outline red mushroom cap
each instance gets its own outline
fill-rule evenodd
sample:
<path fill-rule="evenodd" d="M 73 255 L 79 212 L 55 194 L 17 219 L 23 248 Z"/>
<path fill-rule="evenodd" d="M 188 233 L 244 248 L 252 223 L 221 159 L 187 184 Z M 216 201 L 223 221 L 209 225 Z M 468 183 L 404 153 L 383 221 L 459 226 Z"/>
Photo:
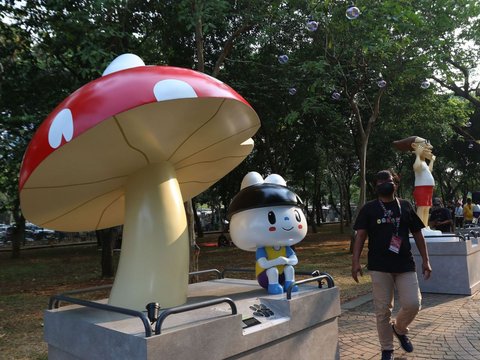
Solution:
<path fill-rule="evenodd" d="M 140 66 L 109 74 L 85 85 L 66 98 L 46 119 L 39 127 L 25 153 L 21 169 L 19 186 L 22 211 L 27 218 L 46 227 L 68 231 L 90 230 L 123 224 L 123 186 L 128 176 L 150 163 L 168 161 L 174 164 L 184 201 L 200 193 L 217 181 L 241 162 L 251 152 L 253 141 L 246 142 L 258 129 L 260 124 L 258 117 L 247 101 L 227 85 L 207 75 L 186 69 L 160 66 Z M 91 220 L 78 221 L 79 217 Z"/>

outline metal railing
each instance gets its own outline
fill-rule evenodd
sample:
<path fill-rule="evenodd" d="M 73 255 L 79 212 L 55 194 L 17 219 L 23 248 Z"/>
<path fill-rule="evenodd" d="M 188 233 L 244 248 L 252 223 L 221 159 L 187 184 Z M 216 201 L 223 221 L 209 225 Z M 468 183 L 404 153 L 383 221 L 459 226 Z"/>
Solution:
<path fill-rule="evenodd" d="M 69 295 L 76 295 L 110 289 L 114 286 L 110 284 L 101 286 L 85 288 L 86 289 L 73 290 L 54 295 L 50 297 L 48 307 L 49 310 L 58 309 L 61 301 L 83 306 L 130 316 L 139 318 L 143 323 L 145 330 L 145 337 L 149 337 L 152 336 L 152 329 L 147 315 L 143 312 L 96 302 L 72 297 Z M 217 269 L 209 269 L 189 273 L 189 275 L 196 275 L 210 273 L 215 273 L 220 280 L 222 273 Z M 176 308 L 164 309 L 172 314 Z M 203 303 L 199 303 L 200 307 L 210 306 L 208 304 L 202 306 Z M 233 305 L 236 314 L 236 308 L 234 303 Z M 221 302 L 227 301 L 222 298 Z M 217 302 L 217 299 L 213 300 Z"/>
<path fill-rule="evenodd" d="M 432 235 L 424 235 L 425 240 L 426 239 L 433 238 L 449 238 L 456 237 L 460 239 L 457 241 L 465 241 L 465 239 L 464 235 L 458 233 L 456 234 L 450 234 L 444 233 L 446 234 Z M 414 240 L 413 236 L 412 239 Z"/>
<path fill-rule="evenodd" d="M 155 330 L 155 334 L 157 335 L 161 334 L 161 327 L 166 318 L 171 315 L 190 311 L 198 309 L 207 307 L 225 302 L 229 304 L 232 312 L 231 315 L 237 314 L 237 308 L 233 300 L 229 298 L 226 297 L 210 300 L 205 301 L 198 303 L 186 305 L 169 308 L 165 309 L 156 320 Z"/>
<path fill-rule="evenodd" d="M 96 287 L 92 287 L 76 290 L 67 291 L 50 297 L 49 302 L 49 306 L 48 304 L 49 309 L 55 309 L 59 307 L 59 302 L 64 300 L 59 296 L 73 295 L 104 290 L 109 289 L 111 289 L 113 285 L 109 283 L 109 285 L 98 286 Z M 69 302 L 71 301 L 66 301 Z"/>
<path fill-rule="evenodd" d="M 303 280 L 295 281 L 287 288 L 286 292 L 286 296 L 287 300 L 290 300 L 292 291 L 296 285 L 299 285 L 311 282 L 318 281 L 318 287 L 322 289 L 322 280 L 326 280 L 328 289 L 329 288 L 331 288 L 335 286 L 333 278 L 329 274 L 324 272 L 320 273 L 319 271 L 315 271 L 312 273 L 313 277 L 311 278 L 305 279 Z"/>
<path fill-rule="evenodd" d="M 55 308 L 57 308 L 60 301 L 68 302 L 74 304 L 106 311 L 122 314 L 134 317 L 138 317 L 142 322 L 144 326 L 145 330 L 145 337 L 150 337 L 152 334 L 152 330 L 148 319 L 146 315 L 142 312 L 101 303 L 75 298 L 70 297 L 62 294 L 51 296 L 49 303 L 49 310 L 53 309 L 52 305 L 56 305 Z M 89 292 L 87 291 L 79 291 L 78 293 L 85 292 Z"/>
<path fill-rule="evenodd" d="M 217 269 L 206 269 L 208 270 L 203 270 L 192 272 L 189 273 L 189 276 L 193 276 L 198 275 L 210 273 L 216 273 L 218 279 L 222 279 L 223 277 L 223 272 L 222 272 Z"/>
<path fill-rule="evenodd" d="M 69 291 L 59 294 L 50 297 L 48 306 L 49 310 L 58 309 L 61 301 L 82 306 L 139 318 L 143 324 L 145 331 L 145 337 L 152 337 L 152 327 L 147 315 L 143 312 L 87 300 L 72 297 L 69 295 L 75 295 L 104 290 L 111 289 L 113 285 L 104 285 L 101 286 Z M 233 315 L 237 314 L 237 308 L 233 300 L 227 297 L 223 297 L 192 304 L 163 309 L 159 317 L 152 322 L 152 325 L 155 321 L 155 335 L 161 334 L 161 327 L 166 318 L 171 315 L 195 310 L 222 303 L 229 303 Z M 326 273 L 321 273 L 317 270 L 312 272 L 304 271 L 296 271 L 297 275 L 313 276 L 312 278 L 296 281 L 287 289 L 287 299 L 291 300 L 291 293 L 294 286 L 315 281 L 319 282 L 319 288 L 322 288 L 322 281 L 326 280 L 328 288 L 335 287 L 334 282 L 332 277 Z M 240 269 L 236 268 L 228 269 L 221 271 L 214 269 L 202 270 L 189 273 L 189 275 L 197 275 L 211 273 L 215 273 L 218 279 L 223 279 L 226 272 L 242 272 L 255 273 L 255 269 Z"/>
<path fill-rule="evenodd" d="M 255 269 L 253 268 L 225 268 L 221 273 L 221 278 L 225 278 L 225 273 L 230 272 L 238 272 L 251 273 L 255 273 Z M 319 270 L 316 270 L 312 272 L 306 271 L 301 271 L 303 270 L 297 271 L 296 269 L 295 273 L 296 275 L 313 276 Z"/>

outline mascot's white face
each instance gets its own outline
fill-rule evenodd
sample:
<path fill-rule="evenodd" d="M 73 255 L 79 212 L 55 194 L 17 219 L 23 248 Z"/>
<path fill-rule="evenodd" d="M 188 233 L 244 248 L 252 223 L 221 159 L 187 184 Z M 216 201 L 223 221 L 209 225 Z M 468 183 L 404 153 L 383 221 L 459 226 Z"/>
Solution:
<path fill-rule="evenodd" d="M 298 206 L 292 205 L 281 205 L 269 206 L 262 205 L 262 207 L 253 208 L 237 212 L 231 217 L 230 224 L 230 236 L 237 247 L 247 251 L 255 251 L 256 248 L 268 246 L 290 246 L 299 243 L 306 236 L 307 230 L 307 223 L 303 212 Z M 273 174 L 261 182 L 271 184 L 286 185 L 285 181 L 279 175 Z M 246 177 L 254 178 L 254 184 L 257 185 L 261 176 L 257 173 L 248 173 L 242 183 L 242 188 L 246 183 L 248 187 L 253 183 Z"/>

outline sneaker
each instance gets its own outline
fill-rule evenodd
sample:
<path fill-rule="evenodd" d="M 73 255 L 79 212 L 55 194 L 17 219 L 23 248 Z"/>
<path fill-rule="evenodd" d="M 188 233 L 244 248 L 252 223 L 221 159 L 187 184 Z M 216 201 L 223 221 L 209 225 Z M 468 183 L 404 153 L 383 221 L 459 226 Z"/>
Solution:
<path fill-rule="evenodd" d="M 268 284 L 268 286 L 267 290 L 269 294 L 281 294 L 284 292 L 283 288 L 280 284 L 276 283 L 277 284 Z"/>
<path fill-rule="evenodd" d="M 394 351 L 392 350 L 383 350 L 381 360 L 394 360 Z"/>
<path fill-rule="evenodd" d="M 401 335 L 396 332 L 395 329 L 394 325 L 392 325 L 393 332 L 396 336 L 400 342 L 402 348 L 407 352 L 412 352 L 414 348 L 411 342 L 407 336 L 408 335 Z"/>

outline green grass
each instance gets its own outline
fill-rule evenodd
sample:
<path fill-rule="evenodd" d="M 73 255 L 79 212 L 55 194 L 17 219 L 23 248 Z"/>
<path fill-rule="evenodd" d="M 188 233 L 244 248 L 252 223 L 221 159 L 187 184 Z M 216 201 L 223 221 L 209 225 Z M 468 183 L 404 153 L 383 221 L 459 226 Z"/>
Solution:
<path fill-rule="evenodd" d="M 8 252 L 0 252 L 0 359 L 26 359 L 47 359 L 47 346 L 43 339 L 43 312 L 48 306 L 49 296 L 66 291 L 113 283 L 113 279 L 101 279 L 100 259 L 101 253 L 94 245 L 65 248 L 51 248 L 22 251 L 20 259 L 11 259 Z M 348 251 L 349 247 L 349 233 L 338 234 L 338 226 L 327 225 L 319 228 L 320 232 L 316 234 L 308 234 L 305 240 L 296 245 L 296 252 L 299 259 L 297 270 L 311 271 L 318 270 L 328 273 L 333 276 L 335 283 L 340 289 L 341 301 L 346 301 L 368 292 L 370 288 L 369 276 L 362 278 L 360 286 L 351 279 L 351 256 Z M 216 242 L 218 234 L 213 234 L 197 240 L 201 247 L 197 269 L 253 268 L 255 264 L 255 253 L 241 250 L 235 247 L 222 247 L 202 246 Z M 227 277 L 252 278 L 252 274 L 244 273 L 227 273 Z M 90 295 L 90 299 L 102 298 L 109 295 L 102 292 Z M 118 261 L 118 253 L 115 253 L 115 260 Z"/>

